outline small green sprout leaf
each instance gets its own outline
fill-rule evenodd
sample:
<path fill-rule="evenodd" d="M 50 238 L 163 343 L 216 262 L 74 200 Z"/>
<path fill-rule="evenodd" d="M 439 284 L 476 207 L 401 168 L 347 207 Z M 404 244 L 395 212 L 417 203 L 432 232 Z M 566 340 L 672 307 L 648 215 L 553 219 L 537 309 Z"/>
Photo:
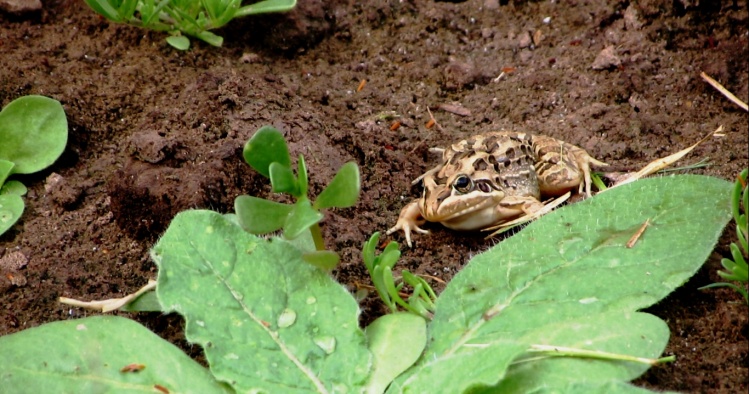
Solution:
<path fill-rule="evenodd" d="M 298 198 L 303 197 L 307 198 L 308 188 L 308 173 L 305 161 L 303 155 L 299 155 L 298 164 L 298 181 L 299 195 L 294 196 Z"/>
<path fill-rule="evenodd" d="M 42 96 L 31 95 L 21 97 L 8 104 L 0 113 L 0 159 L 12 162 L 16 165 L 12 168 L 12 174 L 27 174 L 39 171 L 49 166 L 57 160 L 64 150 L 66 145 L 68 132 L 66 116 L 61 104 L 56 100 Z"/>
<path fill-rule="evenodd" d="M 221 22 L 227 21 L 231 19 L 241 4 L 241 0 L 215 0 L 213 1 L 203 1 L 201 2 L 205 9 L 210 19 L 217 22 L 217 27 L 219 27 Z"/>
<path fill-rule="evenodd" d="M 290 167 L 281 164 L 277 162 L 270 163 L 269 172 L 272 187 L 272 191 L 278 193 L 287 193 L 295 196 L 299 196 L 299 188 L 297 184 L 297 180 Z"/>
<path fill-rule="evenodd" d="M 313 225 L 318 223 L 323 217 L 323 215 L 312 207 L 308 199 L 304 198 L 295 203 L 283 226 L 285 239 L 294 239 L 307 230 Z"/>
<path fill-rule="evenodd" d="M 217 47 L 221 47 L 223 43 L 223 37 L 217 35 L 208 31 L 204 31 L 197 34 L 196 33 L 196 37 L 209 44 Z M 224 24 L 226 23 L 222 23 L 222 25 Z"/>
<path fill-rule="evenodd" d="M 270 126 L 264 126 L 257 131 L 244 147 L 243 154 L 245 161 L 255 170 L 267 178 L 270 178 L 270 168 L 271 163 L 276 162 L 285 167 L 291 167 L 291 161 L 287 145 L 281 132 Z"/>
<path fill-rule="evenodd" d="M 2 186 L 5 182 L 7 178 L 12 172 L 12 170 L 15 165 L 13 162 L 6 160 L 0 159 L 0 186 Z"/>
<path fill-rule="evenodd" d="M 0 234 L 2 234 L 6 231 L 18 221 L 23 213 L 25 206 L 23 200 L 19 195 L 10 193 L 6 194 L 0 194 Z"/>
<path fill-rule="evenodd" d="M 173 35 L 166 38 L 166 42 L 170 45 L 176 49 L 184 51 L 190 48 L 190 41 L 188 37 L 180 35 Z"/>
<path fill-rule="evenodd" d="M 49 166 L 56 161 L 65 149 L 68 133 L 66 115 L 59 101 L 47 97 L 30 95 L 18 98 L 6 106 L 0 113 L 0 174 L 0 235 L 8 230 L 22 216 L 24 204 L 20 196 L 26 194 L 26 187 L 17 180 L 6 182 L 9 176 L 15 174 L 26 174 L 36 172 Z"/>
<path fill-rule="evenodd" d="M 306 262 L 321 269 L 325 271 L 329 271 L 333 270 L 340 260 L 340 256 L 335 252 L 327 250 L 318 250 L 302 254 L 302 259 Z"/>
<path fill-rule="evenodd" d="M 0 189 L 0 195 L 5 194 L 15 194 L 19 196 L 24 196 L 27 192 L 27 187 L 20 182 L 15 180 L 12 180 L 5 183 Z"/>
<path fill-rule="evenodd" d="M 237 13 L 238 16 L 241 16 L 266 13 L 283 12 L 288 11 L 294 8 L 298 0 L 265 0 L 241 8 Z"/>
<path fill-rule="evenodd" d="M 278 230 L 283 227 L 294 207 L 294 206 L 245 195 L 235 198 L 235 210 L 242 228 L 251 233 L 256 234 L 264 234 Z"/>
<path fill-rule="evenodd" d="M 745 256 L 749 251 L 747 246 L 749 234 L 747 234 L 747 216 L 743 212 L 749 204 L 749 185 L 747 185 L 747 177 L 749 174 L 749 169 L 744 169 L 740 174 L 734 185 L 731 195 L 731 201 L 732 215 L 734 219 L 736 227 L 736 233 L 740 244 L 730 243 L 731 256 L 733 260 L 724 257 L 720 262 L 726 271 L 717 271 L 718 275 L 723 279 L 736 281 L 740 282 L 740 285 L 725 282 L 715 283 L 705 286 L 699 288 L 700 290 L 708 288 L 727 287 L 734 289 L 742 295 L 749 306 L 749 293 L 746 288 L 746 285 L 749 280 L 749 264 L 747 264 Z"/>
<path fill-rule="evenodd" d="M 318 209 L 323 209 L 335 207 L 340 208 L 345 208 L 353 206 L 356 202 L 359 196 L 360 188 L 360 176 L 358 166 L 353 162 L 348 162 L 342 166 L 331 182 L 328 185 L 318 196 L 315 202 L 314 207 Z"/>

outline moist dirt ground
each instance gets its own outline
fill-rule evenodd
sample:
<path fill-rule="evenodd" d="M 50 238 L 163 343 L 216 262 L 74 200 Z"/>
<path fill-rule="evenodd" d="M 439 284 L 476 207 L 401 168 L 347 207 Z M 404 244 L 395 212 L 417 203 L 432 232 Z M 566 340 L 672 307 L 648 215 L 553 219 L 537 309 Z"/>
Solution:
<path fill-rule="evenodd" d="M 330 1 L 300 0 L 297 10 L 285 15 L 238 19 L 217 32 L 226 39 L 222 49 L 198 41 L 185 53 L 166 45 L 163 34 L 108 22 L 78 0 L 51 1 L 38 12 L 22 15 L 0 14 L 0 105 L 27 94 L 47 95 L 62 102 L 69 121 L 69 142 L 63 155 L 50 169 L 20 178 L 29 188 L 23 218 L 0 238 L 0 259 L 20 251 L 23 267 L 0 276 L 0 336 L 59 320 L 71 319 L 93 314 L 57 303 L 60 296 L 88 299 L 118 298 L 139 288 L 158 273 L 147 253 L 177 212 L 195 207 L 228 212 L 239 194 L 270 196 L 268 184 L 242 161 L 241 147 L 260 126 L 270 124 L 284 131 L 293 155 L 304 154 L 311 172 L 311 194 L 317 194 L 342 164 L 353 159 L 362 169 L 362 198 L 355 208 L 328 212 L 322 226 L 328 247 L 342 252 L 342 265 L 332 274 L 344 285 L 369 284 L 360 256 L 361 245 L 374 231 L 384 231 L 394 224 L 402 207 L 420 193 L 410 182 L 438 161 L 427 148 L 446 145 L 481 132 L 508 129 L 544 134 L 578 145 L 616 169 L 631 170 L 688 146 L 722 124 L 726 136 L 708 140 L 679 163 L 687 165 L 708 157 L 712 166 L 690 171 L 731 180 L 747 165 L 747 114 L 700 79 L 703 70 L 745 101 L 749 96 L 749 43 L 747 1 L 609 0 L 510 1 L 488 0 L 445 2 L 430 0 Z M 746 392 L 749 378 L 749 319 L 740 295 L 728 289 L 701 291 L 696 288 L 720 280 L 716 273 L 735 235 L 730 225 L 703 268 L 684 286 L 649 310 L 669 323 L 672 336 L 665 353 L 678 355 L 675 363 L 653 368 L 635 383 L 652 389 L 723 393 Z M 404 249 L 401 267 L 448 281 L 475 254 L 496 243 L 480 234 L 459 233 L 430 224 L 431 235 L 416 235 L 413 249 Z M 200 349 L 185 343 L 180 317 L 153 313 L 129 315 L 200 359 Z M 365 322 L 386 311 L 372 296 L 362 305 Z M 427 128 L 430 109 L 437 124 Z M 385 238 L 403 242 L 402 233 Z"/>

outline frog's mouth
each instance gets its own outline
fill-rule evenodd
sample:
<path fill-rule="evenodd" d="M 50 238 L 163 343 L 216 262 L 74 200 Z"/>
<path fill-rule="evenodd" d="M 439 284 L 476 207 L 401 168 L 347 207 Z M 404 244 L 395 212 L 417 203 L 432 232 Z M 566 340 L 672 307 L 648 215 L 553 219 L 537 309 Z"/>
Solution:
<path fill-rule="evenodd" d="M 459 230 L 478 230 L 495 223 L 497 219 L 496 217 L 495 208 L 504 197 L 504 193 L 498 192 L 493 193 L 473 192 L 468 194 L 458 195 L 452 195 L 441 200 L 439 199 L 430 206 L 426 204 L 422 207 L 422 214 L 427 221 L 434 222 L 439 222 L 449 228 Z"/>

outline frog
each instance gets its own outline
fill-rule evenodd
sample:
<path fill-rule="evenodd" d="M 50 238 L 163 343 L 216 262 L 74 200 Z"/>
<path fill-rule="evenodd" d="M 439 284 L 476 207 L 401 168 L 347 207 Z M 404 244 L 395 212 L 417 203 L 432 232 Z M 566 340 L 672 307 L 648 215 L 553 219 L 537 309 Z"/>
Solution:
<path fill-rule="evenodd" d="M 461 231 L 488 230 L 523 216 L 533 216 L 545 211 L 547 205 L 542 198 L 563 196 L 573 192 L 591 197 L 591 166 L 606 166 L 607 164 L 594 158 L 582 148 L 552 137 L 522 132 L 503 130 L 480 134 L 460 141 L 446 148 L 433 148 L 429 150 L 443 155 L 440 163 L 414 180 L 412 184 L 423 183 L 423 191 L 421 197 L 409 203 L 402 209 L 395 225 L 388 230 L 387 235 L 402 230 L 405 235 L 407 246 L 412 247 L 412 232 L 426 234 L 430 232 L 420 227 L 426 222 L 439 223 L 450 229 Z"/>

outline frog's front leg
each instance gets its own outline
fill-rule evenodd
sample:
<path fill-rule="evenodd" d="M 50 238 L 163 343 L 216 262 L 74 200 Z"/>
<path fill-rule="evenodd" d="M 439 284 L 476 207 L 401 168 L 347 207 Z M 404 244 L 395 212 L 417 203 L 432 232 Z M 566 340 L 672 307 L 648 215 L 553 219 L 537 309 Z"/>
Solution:
<path fill-rule="evenodd" d="M 406 238 L 406 242 L 409 247 L 412 247 L 411 234 L 412 230 L 422 234 L 427 234 L 430 232 L 419 227 L 426 222 L 421 212 L 419 205 L 419 200 L 415 200 L 404 207 L 401 211 L 398 219 L 395 225 L 385 233 L 389 235 L 399 230 L 403 230 Z"/>
<path fill-rule="evenodd" d="M 520 217 L 525 216 L 531 217 L 535 215 L 536 212 L 540 211 L 544 208 L 544 204 L 534 197 L 530 196 L 518 196 L 514 197 L 505 197 L 496 207 L 497 217 L 502 219 L 498 224 Z"/>

